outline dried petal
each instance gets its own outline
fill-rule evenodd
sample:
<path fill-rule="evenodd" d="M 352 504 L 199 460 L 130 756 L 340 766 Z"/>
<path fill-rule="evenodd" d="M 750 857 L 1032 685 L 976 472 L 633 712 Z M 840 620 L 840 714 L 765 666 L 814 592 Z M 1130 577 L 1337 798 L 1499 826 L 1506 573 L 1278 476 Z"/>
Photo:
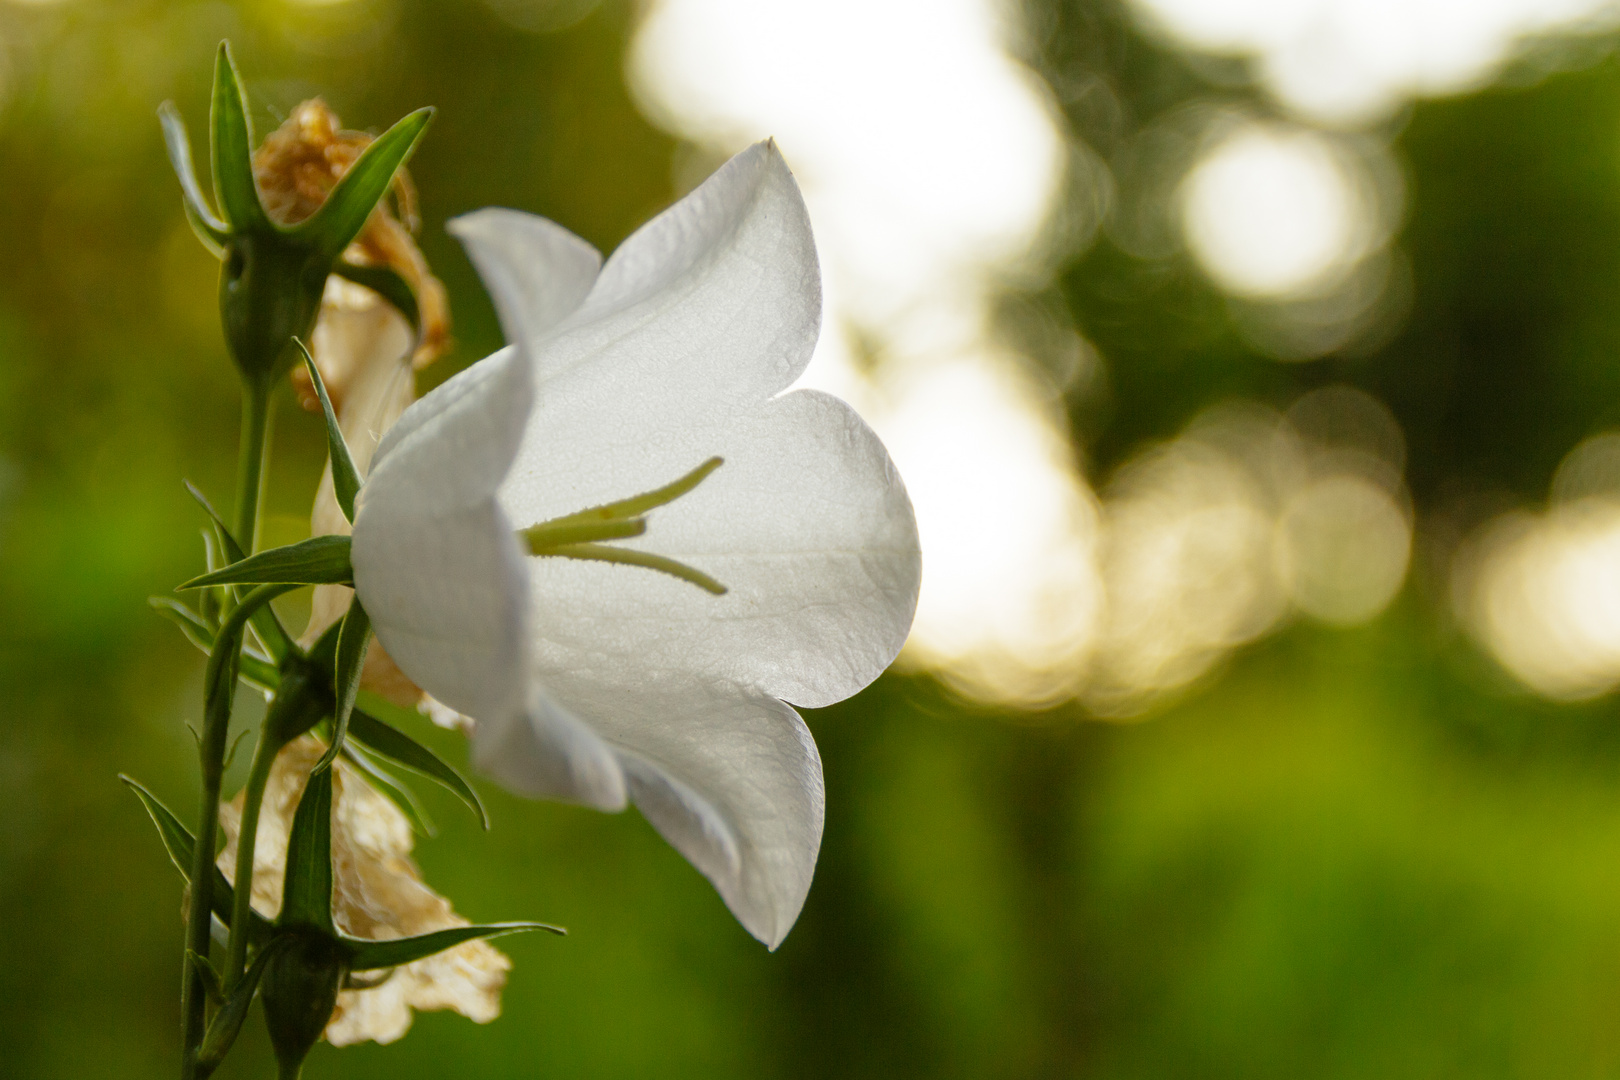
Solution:
<path fill-rule="evenodd" d="M 340 931 L 352 937 L 383 941 L 467 924 L 446 899 L 425 885 L 410 853 L 414 844 L 410 824 L 396 807 L 341 760 L 335 764 L 332 842 L 334 873 L 333 919 Z M 387 1043 L 400 1038 L 412 1023 L 412 1010 L 452 1009 L 480 1024 L 496 1018 L 510 960 L 486 942 L 470 942 L 397 969 L 377 987 L 342 992 L 325 1037 L 336 1046 L 369 1040 Z M 269 919 L 279 911 L 289 830 L 309 772 L 325 748 L 319 740 L 306 735 L 289 744 L 277 758 L 266 789 L 255 849 L 253 906 Z M 221 826 L 228 841 L 218 863 L 229 880 L 234 876 L 236 841 L 242 805 L 241 796 L 221 808 Z"/>

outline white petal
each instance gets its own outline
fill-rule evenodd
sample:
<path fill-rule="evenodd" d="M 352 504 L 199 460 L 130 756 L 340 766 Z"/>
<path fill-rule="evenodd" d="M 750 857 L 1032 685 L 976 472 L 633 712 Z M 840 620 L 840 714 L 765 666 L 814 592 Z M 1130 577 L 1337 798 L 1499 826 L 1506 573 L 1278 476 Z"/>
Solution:
<path fill-rule="evenodd" d="M 579 721 L 538 701 L 529 680 L 531 641 L 527 555 L 493 493 L 511 461 L 532 397 L 528 365 L 514 349 L 477 363 L 411 407 L 382 440 L 359 500 L 352 550 L 356 585 L 382 647 L 417 684 L 449 707 L 480 720 L 481 745 L 503 747 L 513 758 L 506 768 L 529 792 L 611 810 L 625 805 L 623 778 L 609 748 Z M 480 763 L 496 772 L 503 762 L 486 756 Z"/>
<path fill-rule="evenodd" d="M 595 731 L 541 689 L 530 688 L 531 702 L 522 713 L 477 722 L 474 735 L 473 761 L 476 766 L 515 793 L 529 797 L 555 799 L 606 811 L 621 811 L 627 804 L 626 779 L 618 758 Z"/>
<path fill-rule="evenodd" d="M 447 223 L 447 229 L 464 244 L 494 302 L 508 342 L 530 344 L 578 308 L 592 288 L 601 267 L 601 257 L 594 247 L 560 226 L 544 218 L 509 209 L 489 208 L 458 217 Z"/>
<path fill-rule="evenodd" d="M 591 401 L 590 416 L 615 418 L 597 425 L 579 423 L 572 411 L 537 409 L 536 419 L 559 440 L 550 458 L 531 464 L 524 495 L 589 483 L 569 509 L 643 491 L 674 479 L 714 453 L 726 461 L 694 491 L 651 513 L 646 536 L 622 543 L 678 560 L 714 576 L 730 590 L 719 598 L 673 577 L 645 569 L 556 558 L 531 559 L 536 655 L 541 673 L 598 668 L 609 678 L 633 678 L 646 668 L 735 680 L 804 706 L 828 705 L 860 690 L 885 669 L 902 646 L 915 609 L 920 566 L 914 519 L 902 484 L 879 440 L 846 404 L 818 392 L 797 391 L 759 404 L 747 414 L 693 422 L 648 416 L 620 425 L 612 400 Z M 510 516 L 526 525 L 543 516 L 508 484 L 501 494 Z"/>
<path fill-rule="evenodd" d="M 526 702 L 528 640 L 527 565 L 512 528 L 493 496 L 527 414 L 531 390 L 524 363 L 510 351 L 475 364 L 409 408 L 382 440 L 359 498 L 351 552 L 357 588 L 381 645 L 420 686 L 457 710 L 484 719 L 520 714 Z"/>
<path fill-rule="evenodd" d="M 822 835 L 824 798 L 821 763 L 808 729 L 794 710 L 766 694 L 720 681 L 647 677 L 634 687 L 615 686 L 590 673 L 556 678 L 548 687 L 569 709 L 591 717 L 595 726 L 619 753 L 633 801 L 660 833 L 713 883 L 734 915 L 755 936 L 774 949 L 796 921 L 809 889 Z"/>
<path fill-rule="evenodd" d="M 820 277 L 808 216 L 796 184 L 773 143 L 759 143 L 734 157 L 697 189 L 634 233 L 610 256 L 585 303 L 534 350 L 541 385 L 575 365 L 610 364 L 622 391 L 656 407 L 667 393 L 700 393 L 709 398 L 759 398 L 786 388 L 808 364 L 820 323 Z"/>

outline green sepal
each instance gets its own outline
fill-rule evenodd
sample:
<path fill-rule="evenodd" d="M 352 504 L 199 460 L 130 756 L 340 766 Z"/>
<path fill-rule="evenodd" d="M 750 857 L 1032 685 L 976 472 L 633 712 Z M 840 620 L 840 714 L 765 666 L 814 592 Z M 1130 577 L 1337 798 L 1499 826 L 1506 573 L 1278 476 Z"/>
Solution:
<path fill-rule="evenodd" d="M 189 202 L 184 202 L 183 206 L 188 223 L 191 227 L 194 234 L 207 250 L 217 259 L 223 260 L 226 256 L 228 250 L 215 237 L 209 230 L 206 223 L 197 214 Z"/>
<path fill-rule="evenodd" d="M 319 370 L 310 352 L 301 339 L 293 338 L 294 343 L 302 355 L 309 375 L 321 405 L 326 425 L 330 463 L 336 499 L 347 521 L 352 524 L 355 514 L 355 500 L 363 482 L 354 463 Z"/>
<path fill-rule="evenodd" d="M 148 598 L 149 605 L 160 615 L 177 626 L 188 641 L 206 654 L 213 648 L 214 630 L 204 617 L 173 597 L 154 596 Z"/>
<path fill-rule="evenodd" d="M 276 923 L 278 927 L 302 927 L 316 930 L 328 936 L 336 934 L 331 911 L 333 880 L 331 857 L 331 819 L 333 783 L 331 770 L 321 770 L 310 775 L 294 816 L 289 840 L 281 911 Z"/>
<path fill-rule="evenodd" d="M 201 615 L 172 597 L 148 597 L 148 604 L 160 615 L 177 626 L 189 642 L 206 654 L 213 650 L 214 632 Z M 239 659 L 239 677 L 263 691 L 274 692 L 281 685 L 281 673 L 276 664 L 245 649 Z"/>
<path fill-rule="evenodd" d="M 213 573 L 202 575 L 179 585 L 180 591 L 225 584 L 276 584 L 299 585 L 322 584 L 352 584 L 353 573 L 350 561 L 350 540 L 349 536 L 327 535 L 260 552 Z"/>
<path fill-rule="evenodd" d="M 217 1005 L 224 1000 L 223 987 L 218 973 L 210 961 L 193 950 L 186 949 L 186 958 L 200 978 L 209 1001 Z"/>
<path fill-rule="evenodd" d="M 350 971 L 364 971 L 399 966 L 419 960 L 471 940 L 485 939 L 506 934 L 540 930 L 563 936 L 568 932 L 563 928 L 536 922 L 512 922 L 450 928 L 412 937 L 380 941 L 368 941 L 350 938 L 343 939 L 351 951 Z"/>
<path fill-rule="evenodd" d="M 409 822 L 414 832 L 425 837 L 436 837 L 438 832 L 435 824 L 412 787 L 388 771 L 372 759 L 371 753 L 364 749 L 355 736 L 353 715 L 351 716 L 351 728 L 342 752 L 343 758 L 365 775 L 376 789 L 399 809 Z"/>
<path fill-rule="evenodd" d="M 267 604 L 254 613 L 251 624 L 255 632 L 269 653 L 271 660 L 278 664 L 296 649 L 296 644 L 281 622 L 273 607 Z M 200 489 L 187 480 L 185 486 L 188 492 L 209 517 L 213 525 L 217 541 L 225 554 L 227 563 L 241 562 L 246 554 L 221 516 Z M 217 568 L 209 566 L 211 572 Z"/>
<path fill-rule="evenodd" d="M 334 262 L 359 232 L 392 183 L 396 172 L 410 155 L 434 114 L 430 107 L 417 110 L 403 118 L 370 144 L 333 188 L 316 212 L 288 231 L 311 244 L 318 255 L 328 263 Z"/>
<path fill-rule="evenodd" d="M 253 175 L 252 156 L 253 138 L 246 100 L 228 43 L 222 41 L 217 52 L 211 111 L 211 154 L 216 197 L 231 232 L 237 234 L 270 228 L 270 222 L 261 202 Z"/>
<path fill-rule="evenodd" d="M 188 218 L 201 239 L 218 255 L 229 238 L 228 227 L 213 212 L 204 198 L 195 172 L 189 138 L 183 119 L 171 101 L 160 104 L 158 112 L 170 163 L 180 183 Z"/>
<path fill-rule="evenodd" d="M 332 265 L 332 273 L 376 293 L 399 312 L 409 325 L 414 336 L 420 337 L 421 332 L 419 304 L 413 291 L 404 277 L 386 266 L 358 266 L 339 259 Z"/>
<path fill-rule="evenodd" d="M 125 774 L 119 774 L 119 779 L 129 787 L 141 801 L 158 830 L 166 852 L 184 879 L 189 883 L 195 847 L 194 837 L 171 811 L 152 793 L 137 781 Z M 212 900 L 211 907 L 214 915 L 228 927 L 232 912 L 233 889 L 216 866 L 213 875 Z M 255 911 L 250 913 L 252 940 L 261 940 L 270 933 L 271 924 Z"/>
<path fill-rule="evenodd" d="M 356 707 L 349 722 L 349 736 L 370 750 L 443 785 L 477 814 L 484 829 L 490 829 L 488 814 L 477 793 L 463 777 L 430 750 L 399 730 Z"/>
<path fill-rule="evenodd" d="M 288 942 L 271 960 L 260 987 L 266 1024 L 282 1080 L 297 1080 L 302 1063 L 329 1023 L 340 991 L 347 977 L 348 949 L 333 936 L 304 928 L 278 934 Z"/>
<path fill-rule="evenodd" d="M 360 682 L 371 631 L 369 618 L 359 598 L 355 595 L 343 620 L 338 639 L 333 676 L 334 703 L 331 744 L 311 771 L 318 774 L 326 771 L 343 747 Z"/>
<path fill-rule="evenodd" d="M 251 965 L 225 998 L 222 1006 L 209 1024 L 197 1055 L 199 1075 L 205 1077 L 217 1067 L 234 1042 L 246 1017 L 260 981 L 270 961 L 289 939 L 282 937 L 272 937 L 261 949 Z M 189 956 L 195 961 L 196 953 Z"/>

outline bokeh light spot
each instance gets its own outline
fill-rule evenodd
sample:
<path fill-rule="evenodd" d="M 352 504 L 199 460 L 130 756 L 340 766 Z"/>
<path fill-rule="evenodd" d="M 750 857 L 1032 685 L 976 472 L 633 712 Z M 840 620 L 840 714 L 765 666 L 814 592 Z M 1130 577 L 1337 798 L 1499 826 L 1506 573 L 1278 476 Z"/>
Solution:
<path fill-rule="evenodd" d="M 1190 171 L 1182 190 L 1182 215 L 1188 243 L 1196 258 L 1223 289 L 1240 296 L 1277 298 L 1309 292 L 1337 279 L 1363 252 L 1367 212 L 1343 160 L 1323 137 L 1307 132 L 1252 124 L 1224 138 Z"/>

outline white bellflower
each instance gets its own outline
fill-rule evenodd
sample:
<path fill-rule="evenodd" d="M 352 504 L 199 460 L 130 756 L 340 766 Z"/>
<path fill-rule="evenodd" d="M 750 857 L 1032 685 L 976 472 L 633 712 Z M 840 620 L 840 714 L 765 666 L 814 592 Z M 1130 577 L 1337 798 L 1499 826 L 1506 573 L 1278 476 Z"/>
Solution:
<path fill-rule="evenodd" d="M 352 546 L 355 585 L 382 645 L 412 680 L 449 707 L 476 720 L 474 762 L 516 792 L 616 811 L 630 802 L 711 881 L 745 928 L 774 949 L 795 922 L 810 884 L 822 832 L 824 794 L 819 754 L 793 704 L 817 708 L 844 699 L 874 680 L 899 652 L 914 613 L 921 568 L 914 519 L 903 485 L 880 441 L 845 403 L 819 392 L 787 389 L 808 363 L 820 326 L 819 270 L 806 211 L 796 184 L 773 144 L 761 143 L 735 157 L 703 185 L 631 236 L 604 265 L 592 247 L 548 220 L 508 210 L 482 210 L 453 223 L 493 295 L 510 347 L 465 371 L 411 407 L 381 441 L 359 499 Z M 531 530 L 697 476 L 702 480 L 637 515 L 645 531 L 534 553 Z"/>

